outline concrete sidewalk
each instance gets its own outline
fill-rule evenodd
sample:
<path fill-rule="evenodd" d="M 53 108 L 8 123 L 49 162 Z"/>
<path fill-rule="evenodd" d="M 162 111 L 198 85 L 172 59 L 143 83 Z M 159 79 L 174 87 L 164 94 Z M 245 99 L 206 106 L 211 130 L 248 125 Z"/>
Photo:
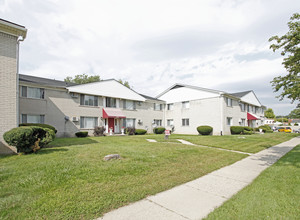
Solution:
<path fill-rule="evenodd" d="M 273 164 L 294 147 L 300 143 L 300 136 L 288 141 L 277 145 L 250 156 L 229 166 L 219 169 L 200 178 L 155 195 L 105 214 L 102 218 L 98 218 L 98 220 L 152 220 L 154 219 L 161 220 L 201 219 L 205 217 L 216 208 L 220 206 L 227 200 L 250 183 L 264 170 Z"/>

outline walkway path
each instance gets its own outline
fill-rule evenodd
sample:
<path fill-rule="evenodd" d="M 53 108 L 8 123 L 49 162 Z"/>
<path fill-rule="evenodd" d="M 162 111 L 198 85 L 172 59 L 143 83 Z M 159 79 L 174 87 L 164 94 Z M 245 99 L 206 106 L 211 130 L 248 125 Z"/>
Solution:
<path fill-rule="evenodd" d="M 300 144 L 300 137 L 298 137 L 272 147 L 250 156 L 229 166 L 225 167 L 192 181 L 155 195 L 129 205 L 110 212 L 97 220 L 146 220 L 160 219 L 167 220 L 201 219 L 205 217 L 217 207 L 221 206 L 224 202 L 250 183 L 264 170 L 273 164 L 296 145 Z"/>

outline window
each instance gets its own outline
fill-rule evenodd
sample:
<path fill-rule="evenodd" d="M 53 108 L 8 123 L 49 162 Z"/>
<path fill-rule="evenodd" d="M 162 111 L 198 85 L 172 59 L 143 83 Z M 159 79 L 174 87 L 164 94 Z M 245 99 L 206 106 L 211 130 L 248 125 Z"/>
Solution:
<path fill-rule="evenodd" d="M 174 104 L 173 106 L 173 102 L 172 104 L 167 104 L 167 110 L 173 110 Z"/>
<path fill-rule="evenodd" d="M 114 98 L 106 97 L 106 107 L 109 107 L 116 108 L 116 98 Z"/>
<path fill-rule="evenodd" d="M 255 107 L 255 114 L 258 113 L 260 113 L 260 108 L 259 107 Z"/>
<path fill-rule="evenodd" d="M 97 126 L 98 126 L 98 117 L 80 117 L 80 128 L 87 129 L 92 129 Z"/>
<path fill-rule="evenodd" d="M 230 98 L 226 98 L 226 103 L 228 107 L 232 107 L 232 99 Z"/>
<path fill-rule="evenodd" d="M 245 126 L 245 119 L 242 118 L 241 121 L 241 126 Z"/>
<path fill-rule="evenodd" d="M 245 110 L 245 104 L 243 103 L 241 103 L 239 104 L 242 112 L 246 111 Z"/>
<path fill-rule="evenodd" d="M 136 108 L 135 102 L 131 100 L 123 100 L 123 108 L 129 110 L 135 110 Z"/>
<path fill-rule="evenodd" d="M 154 119 L 154 124 L 158 126 L 162 126 L 162 120 L 156 119 Z"/>
<path fill-rule="evenodd" d="M 21 91 L 21 95 L 22 97 L 38 99 L 44 99 L 44 89 L 42 88 L 36 88 L 32 87 L 22 86 Z"/>
<path fill-rule="evenodd" d="M 124 128 L 129 127 L 135 127 L 135 123 L 136 119 L 132 118 L 125 118 L 127 119 L 123 119 L 123 127 L 126 127 Z"/>
<path fill-rule="evenodd" d="M 36 115 L 22 114 L 21 117 L 21 123 L 39 123 L 44 124 L 44 120 L 45 116 L 43 115 Z"/>
<path fill-rule="evenodd" d="M 232 125 L 232 117 L 227 117 L 227 125 L 230 126 Z"/>
<path fill-rule="evenodd" d="M 91 106 L 98 106 L 98 96 L 85 95 L 81 94 L 80 97 L 80 105 Z"/>
<path fill-rule="evenodd" d="M 190 104 L 189 101 L 185 101 L 183 102 L 182 103 L 182 108 L 186 109 L 190 108 Z"/>
<path fill-rule="evenodd" d="M 162 110 L 162 104 L 156 103 L 154 103 L 154 110 Z"/>
<path fill-rule="evenodd" d="M 167 122 L 167 126 L 173 126 L 174 124 L 174 120 L 172 119 L 168 119 Z"/>
<path fill-rule="evenodd" d="M 186 119 L 182 119 L 182 126 L 189 126 L 189 119 L 185 118 Z"/>

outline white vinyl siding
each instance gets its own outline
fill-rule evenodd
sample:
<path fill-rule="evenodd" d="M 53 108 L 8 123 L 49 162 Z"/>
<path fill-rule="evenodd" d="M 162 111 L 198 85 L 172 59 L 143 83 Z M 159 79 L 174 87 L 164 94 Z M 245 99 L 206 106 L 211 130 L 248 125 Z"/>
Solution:
<path fill-rule="evenodd" d="M 97 126 L 98 126 L 98 117 L 80 117 L 80 128 L 85 129 L 92 129 Z"/>

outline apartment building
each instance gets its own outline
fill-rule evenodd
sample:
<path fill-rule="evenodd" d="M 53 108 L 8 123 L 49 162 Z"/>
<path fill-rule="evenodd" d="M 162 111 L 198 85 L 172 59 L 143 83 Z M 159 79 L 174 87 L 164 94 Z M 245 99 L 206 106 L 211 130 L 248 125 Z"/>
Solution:
<path fill-rule="evenodd" d="M 181 84 L 175 84 L 156 97 L 167 102 L 164 114 L 165 125 L 170 129 L 174 130 L 174 133 L 187 134 L 197 134 L 196 128 L 201 125 L 208 125 L 213 127 L 213 135 L 230 135 L 230 126 L 244 126 L 257 127 L 263 124 L 265 107 L 260 103 L 253 91 L 249 91 L 231 94 L 221 91 Z"/>
<path fill-rule="evenodd" d="M 165 102 L 155 98 L 139 94 L 123 85 L 114 79 L 79 85 L 62 81 L 55 80 L 19 74 L 20 96 L 20 108 L 19 115 L 21 123 L 44 123 L 52 125 L 58 130 L 57 137 L 69 137 L 74 136 L 77 131 L 88 131 L 91 136 L 95 126 L 105 126 L 107 133 L 111 128 L 113 133 L 120 133 L 123 127 L 132 127 L 144 129 L 151 133 L 153 129 L 157 124 L 162 126 L 164 104 Z"/>
<path fill-rule="evenodd" d="M 0 153 L 11 153 L 11 149 L 7 147 L 5 142 L 3 139 L 3 134 L 7 131 L 17 126 L 18 126 L 18 85 L 18 76 L 19 48 L 19 42 L 25 39 L 27 30 L 24 26 L 18 25 L 2 19 L 0 19 L 0 98 L 1 102 L 0 109 Z"/>

